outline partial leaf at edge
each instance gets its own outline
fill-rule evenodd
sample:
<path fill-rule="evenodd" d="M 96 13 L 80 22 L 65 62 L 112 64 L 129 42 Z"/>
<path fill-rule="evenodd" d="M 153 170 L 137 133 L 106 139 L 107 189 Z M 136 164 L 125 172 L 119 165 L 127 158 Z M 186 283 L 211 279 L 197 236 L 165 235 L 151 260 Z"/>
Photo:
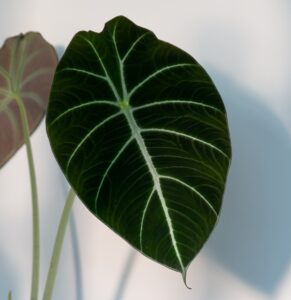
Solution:
<path fill-rule="evenodd" d="M 43 117 L 46 110 L 52 81 L 56 66 L 58 61 L 55 50 L 50 44 L 46 42 L 40 34 L 35 32 L 31 32 L 23 34 L 7 39 L 0 50 L 0 167 L 12 157 L 19 147 L 24 143 L 23 132 L 18 108 L 14 97 L 18 97 L 23 101 L 26 111 L 31 132 L 33 132 Z"/>
<path fill-rule="evenodd" d="M 101 33 L 90 32 L 80 32 L 75 35 L 58 66 L 52 88 L 47 118 L 47 131 L 54 154 L 63 171 L 80 198 L 91 212 L 142 253 L 158 262 L 182 273 L 185 279 L 187 267 L 206 241 L 217 220 L 220 210 L 231 153 L 225 108 L 221 99 L 212 81 L 202 67 L 188 54 L 174 46 L 160 40 L 149 30 L 139 27 L 124 17 L 117 17 L 108 22 Z"/>

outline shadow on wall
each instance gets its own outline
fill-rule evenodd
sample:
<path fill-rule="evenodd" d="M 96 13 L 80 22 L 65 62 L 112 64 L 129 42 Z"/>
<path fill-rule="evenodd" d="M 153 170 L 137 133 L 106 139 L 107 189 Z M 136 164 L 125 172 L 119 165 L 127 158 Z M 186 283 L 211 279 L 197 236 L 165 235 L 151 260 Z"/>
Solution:
<path fill-rule="evenodd" d="M 9 258 L 4 255 L 3 251 L 0 251 L 0 299 L 8 299 L 8 294 L 10 290 L 12 291 L 12 295 L 13 299 L 19 298 L 20 299 L 21 298 L 19 294 L 17 296 L 17 294 L 19 290 L 17 287 L 19 286 L 18 281 L 18 275 L 15 270 L 14 271 L 13 264 L 6 258 Z"/>
<path fill-rule="evenodd" d="M 290 135 L 273 113 L 262 105 L 257 96 L 244 89 L 231 80 L 222 76 L 214 70 L 211 74 L 221 94 L 227 109 L 232 141 L 233 157 L 220 220 L 206 247 L 207 253 L 213 257 L 221 264 L 250 284 L 266 293 L 271 294 L 283 276 L 289 265 L 291 252 L 291 240 L 289 232 L 291 225 L 291 148 Z"/>

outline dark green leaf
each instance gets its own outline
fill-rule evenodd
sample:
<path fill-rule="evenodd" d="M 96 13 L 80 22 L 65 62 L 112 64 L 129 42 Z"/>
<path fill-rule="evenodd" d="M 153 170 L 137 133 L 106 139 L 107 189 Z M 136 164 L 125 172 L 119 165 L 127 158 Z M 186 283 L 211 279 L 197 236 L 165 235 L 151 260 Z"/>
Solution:
<path fill-rule="evenodd" d="M 118 17 L 108 22 L 101 33 L 89 32 L 80 32 L 76 34 L 66 51 L 57 69 L 51 93 L 47 119 L 47 130 L 53 151 L 63 171 L 80 198 L 90 211 L 142 253 L 159 262 L 182 273 L 185 279 L 187 267 L 207 239 L 215 224 L 220 210 L 231 153 L 225 109 L 221 99 L 210 78 L 200 65 L 187 53 L 165 42 L 158 40 L 152 32 L 137 26 L 124 17 Z"/>
<path fill-rule="evenodd" d="M 0 167 L 11 157 L 24 142 L 23 133 L 20 117 L 17 105 L 15 101 L 15 97 L 19 97 L 23 102 L 25 106 L 31 133 L 37 127 L 44 114 L 47 106 L 50 89 L 55 69 L 57 65 L 57 57 L 54 48 L 44 40 L 39 33 L 30 32 L 24 35 L 20 35 L 7 39 L 0 51 Z"/>

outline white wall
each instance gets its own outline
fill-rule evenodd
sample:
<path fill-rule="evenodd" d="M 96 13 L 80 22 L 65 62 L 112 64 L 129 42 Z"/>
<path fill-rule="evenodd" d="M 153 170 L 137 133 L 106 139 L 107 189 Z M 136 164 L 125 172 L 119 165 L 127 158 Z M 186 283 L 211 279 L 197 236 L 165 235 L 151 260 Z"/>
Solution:
<path fill-rule="evenodd" d="M 128 0 L 118 1 L 68 0 L 32 1 L 0 0 L 0 43 L 8 36 L 31 30 L 40 31 L 48 41 L 55 45 L 66 45 L 77 30 L 102 30 L 104 22 L 117 15 L 123 14 L 137 23 L 154 31 L 158 37 L 174 44 L 191 53 L 206 69 L 211 75 L 223 97 L 227 108 L 233 145 L 233 159 L 222 212 L 219 223 L 206 246 L 192 264 L 189 271 L 188 282 L 193 290 L 187 290 L 178 274 L 137 255 L 124 297 L 125 300 L 137 299 L 172 300 L 184 299 L 215 300 L 256 300 L 267 299 L 286 300 L 291 298 L 291 237 L 289 231 L 291 227 L 291 88 L 290 84 L 291 76 L 291 3 L 287 0 L 222 0 L 138 1 Z M 14 299 L 28 299 L 29 295 L 31 267 L 31 210 L 29 185 L 25 153 L 23 148 L 0 172 L 0 299 L 6 299 L 9 289 L 13 290 Z M 99 299 L 112 300 L 126 258 L 130 250 L 126 243 L 107 229 L 88 212 L 79 200 L 74 207 L 81 259 L 83 284 L 82 288 L 83 300 Z M 41 202 L 42 234 L 42 288 L 58 218 L 63 204 L 64 192 L 64 182 L 51 154 L 42 124 L 32 138 L 36 160 Z M 62 259 L 54 299 L 77 299 L 71 237 L 68 233 Z"/>

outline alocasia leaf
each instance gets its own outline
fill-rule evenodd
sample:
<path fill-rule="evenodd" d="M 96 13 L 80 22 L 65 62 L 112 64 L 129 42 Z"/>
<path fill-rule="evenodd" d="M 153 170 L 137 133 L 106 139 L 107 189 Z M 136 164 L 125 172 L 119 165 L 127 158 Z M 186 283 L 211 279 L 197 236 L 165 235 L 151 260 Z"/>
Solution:
<path fill-rule="evenodd" d="M 7 39 L 0 51 L 0 167 L 11 157 L 24 142 L 23 131 L 18 107 L 14 97 L 19 97 L 24 104 L 26 111 L 31 133 L 35 129 L 44 115 L 47 105 L 53 77 L 57 63 L 57 57 L 54 48 L 48 43 L 47 43 L 39 33 L 31 32 L 23 34 Z"/>
<path fill-rule="evenodd" d="M 158 262 L 182 273 L 185 278 L 188 265 L 204 244 L 216 223 L 220 210 L 231 153 L 230 142 L 225 109 L 222 101 L 212 81 L 202 67 L 188 54 L 174 46 L 160 40 L 149 30 L 139 27 L 124 17 L 118 17 L 108 22 L 101 33 L 90 32 L 80 32 L 75 35 L 58 66 L 52 88 L 47 118 L 47 131 L 54 154 L 68 180 L 80 198 L 91 212 L 142 253 Z"/>

